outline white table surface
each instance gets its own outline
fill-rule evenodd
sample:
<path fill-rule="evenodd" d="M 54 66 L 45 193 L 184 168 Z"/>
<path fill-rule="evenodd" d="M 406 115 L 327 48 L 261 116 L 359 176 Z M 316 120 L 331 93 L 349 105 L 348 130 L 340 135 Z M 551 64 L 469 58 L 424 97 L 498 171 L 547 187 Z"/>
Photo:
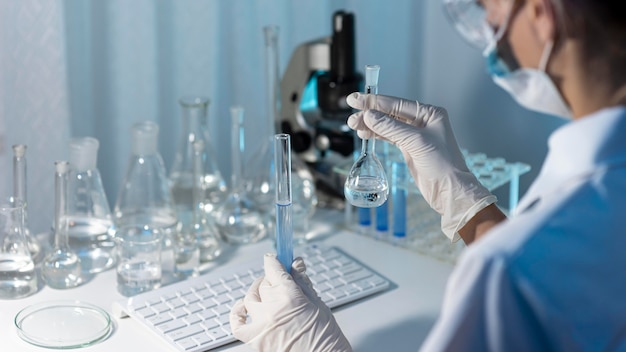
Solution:
<path fill-rule="evenodd" d="M 338 323 L 356 351 L 415 351 L 427 335 L 439 312 L 446 282 L 453 267 L 449 264 L 379 241 L 342 229 L 336 223 L 341 219 L 339 213 L 322 209 L 317 212 L 312 226 L 316 235 L 314 241 L 337 247 L 368 266 L 392 282 L 392 287 L 386 291 L 333 310 Z M 147 329 L 131 318 L 119 319 L 112 314 L 112 302 L 125 298 L 116 291 L 115 269 L 97 275 L 89 282 L 79 287 L 66 290 L 57 290 L 44 287 L 32 296 L 16 300 L 0 300 L 0 351 L 44 351 L 48 350 L 25 342 L 17 334 L 13 319 L 20 310 L 32 304 L 54 300 L 76 299 L 99 306 L 111 314 L 114 324 L 114 330 L 108 338 L 91 346 L 77 350 L 94 351 L 175 351 Z M 218 268 L 261 257 L 264 253 L 273 251 L 271 240 L 264 240 L 257 244 L 242 246 L 225 256 Z M 239 342 L 234 342 L 213 351 L 250 351 L 251 349 Z"/>

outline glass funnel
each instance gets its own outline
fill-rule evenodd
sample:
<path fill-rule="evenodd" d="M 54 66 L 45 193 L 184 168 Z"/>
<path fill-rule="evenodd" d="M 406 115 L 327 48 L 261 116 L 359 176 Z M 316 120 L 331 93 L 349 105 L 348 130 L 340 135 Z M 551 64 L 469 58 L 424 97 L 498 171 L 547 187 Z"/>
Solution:
<path fill-rule="evenodd" d="M 99 145 L 99 141 L 93 137 L 73 138 L 70 143 L 70 168 L 68 180 L 68 234 L 69 246 L 80 258 L 82 270 L 91 273 L 98 273 L 112 268 L 115 263 L 113 252 L 115 244 L 113 240 L 113 224 L 110 207 L 106 196 L 99 171 L 97 167 L 97 156 Z"/>
<path fill-rule="evenodd" d="M 23 229 L 30 253 L 35 262 L 40 262 L 43 257 L 43 250 L 41 244 L 31 233 L 30 231 L 28 219 L 27 194 L 27 167 L 26 154 L 27 146 L 23 144 L 17 144 L 12 146 L 13 152 L 13 197 L 21 201 L 24 207 L 23 212 L 24 222 Z"/>
<path fill-rule="evenodd" d="M 185 226 L 193 223 L 194 202 L 192 194 L 195 181 L 194 176 L 194 150 L 193 143 L 198 140 L 203 140 L 202 159 L 203 157 L 202 171 L 205 196 L 204 209 L 209 215 L 226 198 L 227 192 L 226 184 L 216 163 L 214 151 L 209 141 L 208 113 L 209 99 L 204 97 L 194 96 L 180 98 L 181 121 L 182 131 L 174 161 L 169 176 L 171 190 L 179 221 Z"/>
<path fill-rule="evenodd" d="M 231 146 L 232 162 L 231 189 L 229 195 L 223 204 L 217 209 L 217 226 L 227 242 L 238 244 L 251 243 L 259 240 L 266 236 L 267 232 L 264 213 L 260 211 L 259 205 L 251 200 L 248 195 L 243 186 L 242 171 L 243 167 L 242 158 L 245 149 L 244 142 L 244 135 L 243 120 L 244 108 L 237 106 L 231 108 L 232 127 Z"/>
<path fill-rule="evenodd" d="M 388 183 L 384 168 L 375 153 L 375 139 L 371 138 L 362 140 L 361 153 L 349 171 L 344 187 L 344 194 L 346 199 L 353 205 L 358 207 L 367 208 L 377 207 L 383 204 L 387 199 L 389 191 Z M 376 65 L 366 65 L 366 93 L 371 94 L 377 94 L 378 90 L 378 79 L 380 67 Z"/>
<path fill-rule="evenodd" d="M 75 287 L 83 283 L 81 272 L 81 263 L 77 254 L 72 251 L 68 244 L 67 190 L 69 166 L 69 162 L 65 161 L 57 161 L 55 164 L 55 203 L 54 238 L 54 247 L 52 251 L 46 255 L 43 261 L 42 268 L 42 275 L 44 280 L 49 287 L 59 289 L 63 289 Z"/>

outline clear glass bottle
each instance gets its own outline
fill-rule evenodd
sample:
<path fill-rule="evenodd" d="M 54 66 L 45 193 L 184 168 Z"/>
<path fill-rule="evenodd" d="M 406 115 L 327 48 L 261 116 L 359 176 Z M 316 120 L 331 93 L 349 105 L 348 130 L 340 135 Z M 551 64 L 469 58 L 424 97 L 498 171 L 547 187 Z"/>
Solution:
<path fill-rule="evenodd" d="M 68 182 L 69 162 L 65 161 L 57 161 L 55 164 L 55 200 L 54 235 L 54 247 L 52 251 L 46 255 L 43 261 L 42 270 L 42 276 L 47 285 L 52 288 L 59 289 L 73 288 L 84 282 L 81 273 L 81 265 L 79 257 L 70 248 L 68 244 L 67 189 Z"/>
<path fill-rule="evenodd" d="M 209 140 L 208 114 L 209 98 L 193 96 L 179 98 L 179 103 L 181 111 L 181 121 L 182 131 L 174 161 L 169 175 L 170 185 L 179 221 L 185 226 L 193 224 L 193 209 L 194 203 L 192 194 L 194 185 L 194 150 L 193 143 L 198 140 L 202 140 L 204 145 L 202 152 L 203 161 L 203 171 L 205 199 L 205 211 L 211 215 L 213 210 L 226 198 L 227 194 L 226 184 L 217 165 L 214 152 Z"/>
<path fill-rule="evenodd" d="M 25 237 L 27 241 L 29 251 L 33 259 L 36 263 L 40 262 L 43 257 L 43 250 L 41 244 L 31 233 L 30 231 L 28 219 L 27 196 L 27 167 L 26 154 L 27 146 L 23 144 L 17 144 L 12 146 L 14 155 L 13 158 L 13 197 L 20 200 L 23 204 L 24 208 L 23 212 L 24 222 L 23 228 Z"/>
<path fill-rule="evenodd" d="M 194 177 L 193 200 L 194 205 L 193 210 L 193 226 L 192 230 L 195 234 L 200 252 L 200 262 L 204 263 L 212 261 L 219 257 L 222 252 L 222 243 L 219 232 L 214 220 L 213 216 L 209 216 L 204 209 L 207 201 L 205 192 L 206 184 L 204 174 L 204 166 L 205 158 L 203 157 L 204 145 L 203 140 L 197 140 L 193 143 L 194 151 Z"/>
<path fill-rule="evenodd" d="M 227 242 L 235 244 L 243 244 L 256 242 L 266 236 L 267 232 L 266 222 L 267 212 L 262 212 L 258 204 L 250 200 L 243 186 L 242 172 L 243 168 L 242 156 L 244 152 L 243 121 L 244 109 L 241 107 L 231 107 L 232 128 L 231 143 L 232 165 L 231 186 L 229 194 L 226 200 L 217 210 L 217 226 Z"/>
<path fill-rule="evenodd" d="M 112 268 L 115 263 L 113 251 L 115 244 L 113 240 L 114 231 L 111 210 L 104 189 L 99 171 L 97 167 L 97 155 L 100 141 L 91 137 L 83 137 L 70 140 L 70 170 L 68 180 L 68 228 L 69 246 L 80 257 L 82 270 L 92 274 L 101 272 Z"/>

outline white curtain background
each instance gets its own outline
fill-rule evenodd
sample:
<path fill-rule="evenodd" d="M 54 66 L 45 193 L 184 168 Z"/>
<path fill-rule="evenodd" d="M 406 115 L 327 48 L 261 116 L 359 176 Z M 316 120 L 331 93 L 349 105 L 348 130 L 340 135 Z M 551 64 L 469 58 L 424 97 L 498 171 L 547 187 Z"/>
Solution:
<path fill-rule="evenodd" d="M 358 67 L 374 63 L 381 65 L 379 92 L 448 107 L 461 147 L 531 164 L 534 170 L 521 179 L 522 194 L 535 175 L 546 152 L 546 136 L 563 121 L 527 112 L 516 105 L 509 96 L 494 85 L 486 74 L 480 53 L 465 43 L 446 20 L 439 0 L 319 0 L 313 1 L 277 0 L 0 0 L 0 188 L 8 195 L 12 182 L 12 143 L 28 144 L 28 190 L 31 226 L 35 232 L 47 230 L 52 222 L 54 197 L 54 160 L 66 158 L 69 137 L 92 136 L 101 140 L 98 164 L 111 207 L 113 206 L 130 151 L 130 126 L 137 121 L 154 120 L 161 126 L 159 147 L 167 168 L 171 166 L 180 132 L 178 98 L 191 93 L 210 97 L 211 143 L 218 152 L 218 164 L 226 176 L 230 173 L 229 136 L 229 106 L 241 103 L 246 109 L 246 145 L 252 149 L 264 134 L 263 115 L 265 111 L 263 26 L 273 24 L 280 26 L 280 66 L 283 71 L 292 52 L 302 42 L 330 35 L 332 14 L 340 9 L 355 13 Z"/>

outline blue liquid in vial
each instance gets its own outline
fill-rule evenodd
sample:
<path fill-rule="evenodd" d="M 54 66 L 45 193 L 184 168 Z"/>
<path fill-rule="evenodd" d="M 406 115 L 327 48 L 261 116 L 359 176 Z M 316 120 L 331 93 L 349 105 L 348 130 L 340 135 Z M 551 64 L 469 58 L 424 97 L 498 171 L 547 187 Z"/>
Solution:
<path fill-rule="evenodd" d="M 293 236 L 292 213 L 292 208 L 291 203 L 285 204 L 276 203 L 276 239 L 277 257 L 280 263 L 282 264 L 286 271 L 290 273 L 293 260 Z"/>

